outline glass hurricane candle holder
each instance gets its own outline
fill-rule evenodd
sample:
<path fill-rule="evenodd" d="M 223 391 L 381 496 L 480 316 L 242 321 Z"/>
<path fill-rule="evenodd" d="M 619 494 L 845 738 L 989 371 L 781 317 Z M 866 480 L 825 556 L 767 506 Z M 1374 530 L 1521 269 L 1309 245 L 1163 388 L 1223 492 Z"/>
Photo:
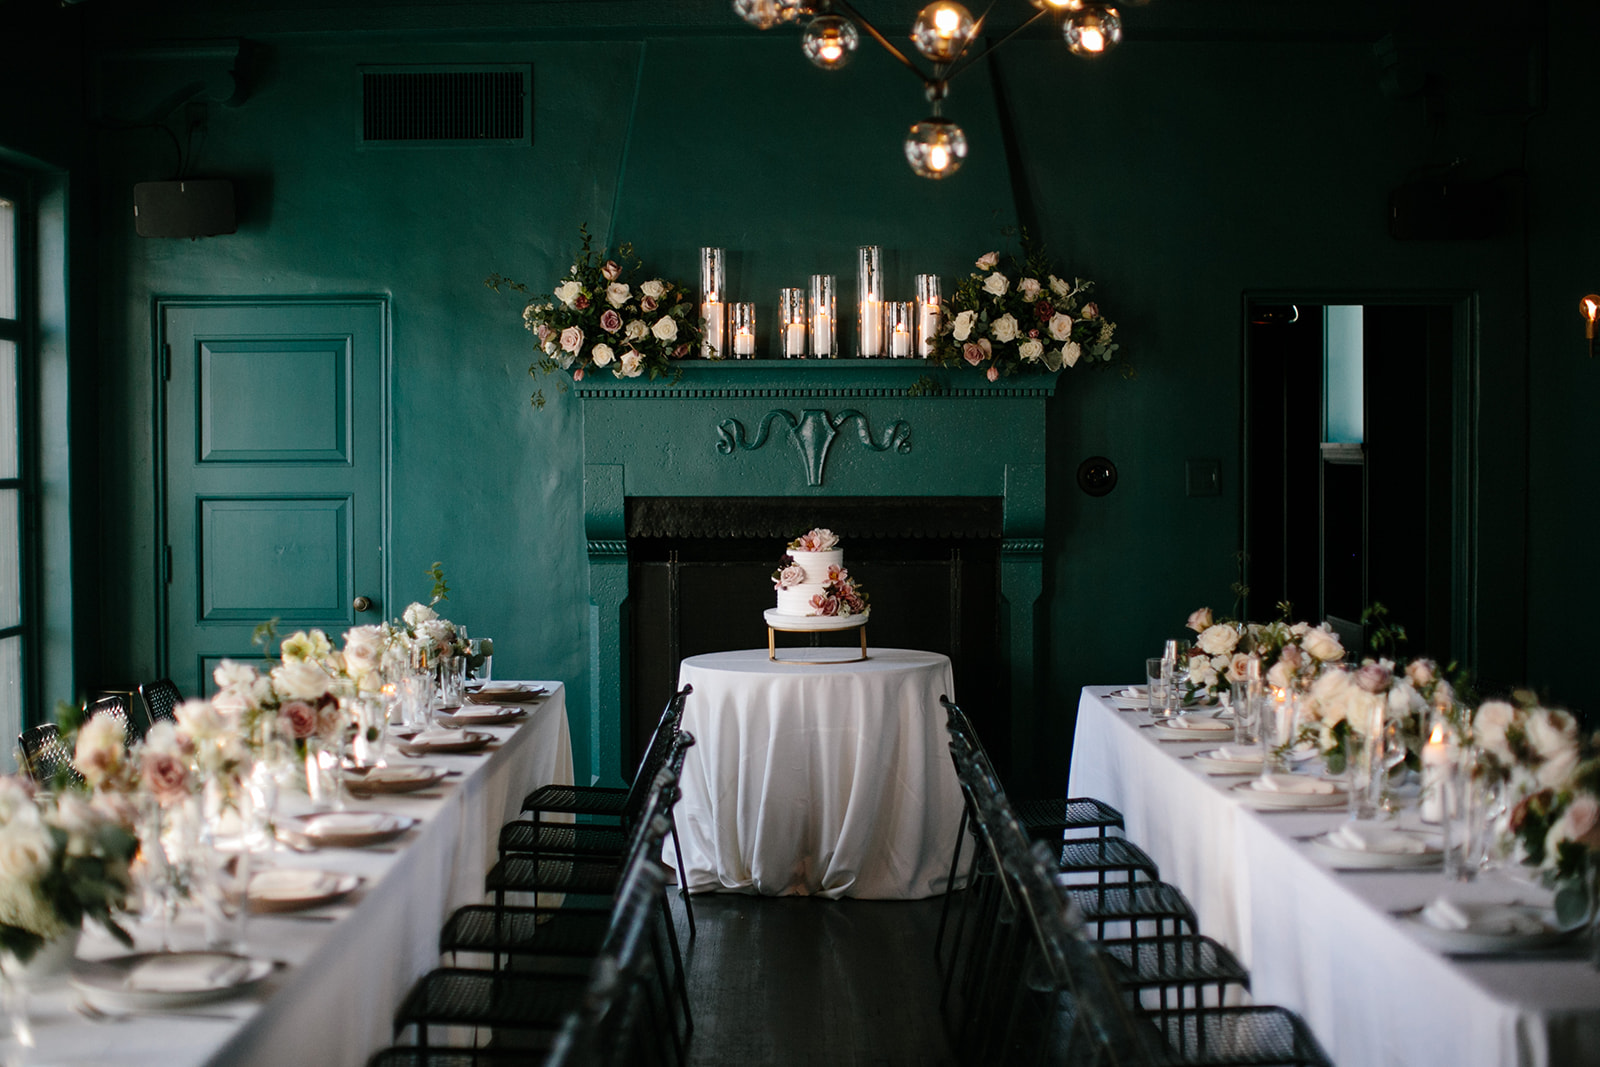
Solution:
<path fill-rule="evenodd" d="M 916 278 L 916 351 L 921 357 L 926 358 L 932 355 L 933 346 L 941 324 L 941 286 L 939 276 L 930 274 L 918 274 Z"/>
<path fill-rule="evenodd" d="M 888 303 L 888 354 L 893 358 L 911 358 L 914 354 L 914 334 L 915 330 L 914 303 L 907 301 L 897 301 Z"/>
<path fill-rule="evenodd" d="M 833 275 L 812 275 L 810 283 L 810 351 L 813 358 L 837 358 L 836 281 Z"/>
<path fill-rule="evenodd" d="M 732 314 L 731 321 L 733 357 L 737 359 L 755 359 L 756 349 L 755 332 L 756 328 L 755 313 L 755 304 L 748 302 L 736 302 L 731 305 Z"/>
<path fill-rule="evenodd" d="M 726 323 L 724 297 L 725 282 L 724 261 L 724 249 L 703 247 L 701 251 L 701 311 L 704 331 L 703 335 L 702 356 L 707 359 L 720 359 L 725 356 L 724 345 Z"/>
<path fill-rule="evenodd" d="M 858 313 L 857 354 L 859 358 L 877 358 L 884 355 L 884 290 L 881 260 L 881 248 L 877 246 L 863 246 L 858 249 Z"/>
<path fill-rule="evenodd" d="M 785 358 L 804 358 L 806 354 L 806 331 L 807 308 L 805 290 L 796 287 L 780 289 L 778 317 L 780 333 L 780 351 Z"/>

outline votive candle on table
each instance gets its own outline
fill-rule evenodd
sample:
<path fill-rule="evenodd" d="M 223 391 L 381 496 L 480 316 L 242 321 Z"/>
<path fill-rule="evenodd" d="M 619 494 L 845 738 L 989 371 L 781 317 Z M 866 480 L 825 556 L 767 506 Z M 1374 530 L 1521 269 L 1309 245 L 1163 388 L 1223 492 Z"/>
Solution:
<path fill-rule="evenodd" d="M 733 351 L 734 357 L 748 359 L 754 357 L 756 348 L 755 339 L 755 304 L 748 302 L 737 302 L 731 305 L 732 311 Z"/>
<path fill-rule="evenodd" d="M 1429 739 L 1424 745 L 1421 755 L 1422 772 L 1420 816 L 1424 822 L 1436 824 L 1443 820 L 1443 795 L 1454 757 L 1450 745 L 1445 738 L 1445 727 L 1442 722 L 1435 724 Z"/>
<path fill-rule="evenodd" d="M 835 277 L 831 275 L 812 275 L 811 280 L 810 303 L 810 350 L 813 357 L 822 358 L 837 358 L 837 347 Z"/>
<path fill-rule="evenodd" d="M 913 331 L 914 323 L 912 302 L 892 302 L 888 304 L 889 310 L 889 355 L 894 358 L 909 358 L 913 353 Z"/>
<path fill-rule="evenodd" d="M 724 261 L 724 250 L 720 248 L 701 247 L 701 286 L 702 316 L 704 327 L 702 354 L 706 359 L 720 359 L 728 354 L 724 351 L 726 325 L 724 299 L 725 280 Z"/>
<path fill-rule="evenodd" d="M 857 295 L 859 306 L 858 341 L 857 353 L 860 358 L 876 358 L 883 355 L 884 307 L 884 289 L 881 262 L 881 248 L 877 246 L 863 246 L 858 249 L 858 280 Z"/>
<path fill-rule="evenodd" d="M 934 342 L 939 330 L 941 320 L 940 315 L 941 291 L 940 280 L 937 275 L 919 274 L 916 278 L 917 334 L 916 341 L 918 354 L 925 358 L 931 355 Z"/>
<path fill-rule="evenodd" d="M 804 358 L 806 354 L 806 295 L 804 290 L 796 288 L 780 288 L 779 315 L 782 353 L 785 358 Z"/>

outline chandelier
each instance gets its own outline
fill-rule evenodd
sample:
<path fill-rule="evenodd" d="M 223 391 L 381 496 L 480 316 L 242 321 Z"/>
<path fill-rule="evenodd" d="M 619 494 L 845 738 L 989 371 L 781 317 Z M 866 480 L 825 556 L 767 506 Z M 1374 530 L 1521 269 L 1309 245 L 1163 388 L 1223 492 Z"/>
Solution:
<path fill-rule="evenodd" d="M 1122 38 L 1121 16 L 1116 8 L 1087 0 L 1029 0 L 1039 11 L 981 51 L 972 50 L 992 7 L 976 18 L 956 0 L 936 0 L 919 11 L 909 37 L 917 52 L 932 66 L 929 73 L 893 43 L 846 0 L 733 0 L 734 11 L 758 30 L 806 20 L 801 40 L 802 53 L 816 66 L 832 71 L 848 64 L 865 32 L 923 82 L 932 115 L 912 125 L 904 141 L 904 153 L 913 171 L 924 178 L 941 179 L 957 171 L 968 153 L 967 139 L 961 127 L 940 114 L 951 81 L 1037 21 L 1048 16 L 1057 19 L 1064 41 L 1073 53 L 1091 58 L 1111 50 Z"/>

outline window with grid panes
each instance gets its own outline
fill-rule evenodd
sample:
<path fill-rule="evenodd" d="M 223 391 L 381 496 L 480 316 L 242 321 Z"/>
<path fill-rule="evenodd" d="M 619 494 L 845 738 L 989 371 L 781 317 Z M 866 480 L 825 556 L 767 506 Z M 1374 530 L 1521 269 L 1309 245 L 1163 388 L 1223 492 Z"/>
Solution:
<path fill-rule="evenodd" d="M 14 738 L 22 729 L 33 623 L 26 608 L 27 574 L 31 561 L 28 549 L 28 466 L 23 427 L 26 415 L 25 388 L 28 367 L 26 361 L 30 322 L 22 285 L 24 279 L 22 248 L 27 225 L 26 204 L 20 186 L 0 170 L 0 737 Z"/>

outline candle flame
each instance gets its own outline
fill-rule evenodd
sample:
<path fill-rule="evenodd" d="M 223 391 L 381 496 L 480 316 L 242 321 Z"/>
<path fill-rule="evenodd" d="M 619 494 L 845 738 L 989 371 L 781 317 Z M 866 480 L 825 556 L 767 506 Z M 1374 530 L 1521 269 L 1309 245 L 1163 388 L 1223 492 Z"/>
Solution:
<path fill-rule="evenodd" d="M 1435 744 L 1442 744 L 1444 741 L 1444 723 L 1436 723 L 1433 728 L 1430 737 L 1430 743 Z"/>

